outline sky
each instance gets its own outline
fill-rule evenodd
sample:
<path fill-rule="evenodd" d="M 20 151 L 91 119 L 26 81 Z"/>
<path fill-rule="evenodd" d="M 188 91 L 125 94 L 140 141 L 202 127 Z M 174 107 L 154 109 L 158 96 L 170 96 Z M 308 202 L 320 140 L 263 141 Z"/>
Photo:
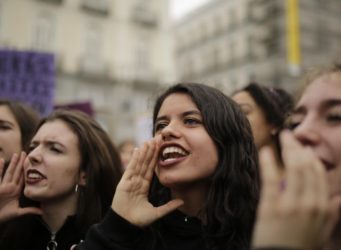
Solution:
<path fill-rule="evenodd" d="M 192 10 L 200 6 L 210 0 L 170 0 L 170 7 L 171 15 L 172 19 L 178 19 Z"/>

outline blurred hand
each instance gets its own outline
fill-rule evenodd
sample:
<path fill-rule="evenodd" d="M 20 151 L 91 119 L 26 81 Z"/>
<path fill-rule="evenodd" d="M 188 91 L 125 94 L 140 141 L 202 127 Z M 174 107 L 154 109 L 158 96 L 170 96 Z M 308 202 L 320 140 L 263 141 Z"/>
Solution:
<path fill-rule="evenodd" d="M 283 178 L 281 175 L 275 157 L 269 148 L 264 148 L 260 153 L 260 159 L 262 182 L 261 198 L 257 213 L 257 218 L 253 235 L 253 247 L 257 248 L 266 247 L 279 247 L 297 249 L 316 249 L 324 244 L 328 239 L 338 219 L 337 217 L 341 201 L 339 196 L 330 200 L 325 168 L 310 148 L 302 146 L 288 130 L 281 133 L 282 155 L 285 168 Z"/>
<path fill-rule="evenodd" d="M 38 208 L 21 208 L 19 205 L 19 197 L 23 187 L 24 179 L 23 170 L 23 166 L 26 155 L 23 151 L 20 155 L 14 154 L 8 167 L 4 175 L 4 162 L 1 158 L 0 163 L 0 223 L 1 223 L 16 217 L 27 214 L 41 214 L 41 210 Z"/>
<path fill-rule="evenodd" d="M 141 149 L 135 149 L 132 158 L 127 167 L 118 185 L 113 199 L 112 208 L 116 213 L 134 225 L 142 227 L 150 224 L 174 210 L 183 204 L 183 201 L 178 199 L 170 201 L 166 204 L 155 208 L 148 200 L 148 196 L 150 185 L 158 159 L 159 147 L 155 139 L 145 142 Z"/>

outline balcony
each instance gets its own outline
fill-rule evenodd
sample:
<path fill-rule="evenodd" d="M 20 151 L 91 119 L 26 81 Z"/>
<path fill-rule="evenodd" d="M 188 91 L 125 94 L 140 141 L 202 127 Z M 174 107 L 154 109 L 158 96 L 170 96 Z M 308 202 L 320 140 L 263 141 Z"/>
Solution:
<path fill-rule="evenodd" d="M 37 0 L 37 1 L 49 3 L 57 5 L 59 5 L 63 3 L 63 0 Z"/>
<path fill-rule="evenodd" d="M 266 22 L 270 21 L 276 18 L 281 14 L 282 10 L 278 2 L 272 1 L 268 1 L 266 2 L 262 1 L 258 2 L 256 1 L 250 3 L 247 10 L 248 12 L 248 20 L 255 23 L 262 24 Z"/>
<path fill-rule="evenodd" d="M 157 18 L 156 14 L 146 7 L 145 7 L 141 5 L 136 5 L 132 10 L 132 15 L 131 17 L 132 21 L 133 21 L 139 24 L 149 27 L 156 27 L 157 25 Z"/>
<path fill-rule="evenodd" d="M 135 69 L 132 73 L 132 80 L 133 86 L 137 89 L 144 89 L 155 90 L 156 85 L 158 84 L 158 79 L 159 81 L 157 74 L 154 70 L 150 69 L 146 69 L 144 70 L 136 68 Z"/>
<path fill-rule="evenodd" d="M 109 15 L 109 4 L 108 0 L 82 0 L 81 4 L 81 8 L 86 11 L 90 13 L 100 15 L 105 15 L 103 16 Z"/>
<path fill-rule="evenodd" d="M 84 56 L 80 58 L 80 60 L 78 68 L 78 72 L 81 77 L 92 80 L 103 79 L 108 79 L 108 65 L 103 61 L 99 59 L 90 58 L 86 56 Z"/>

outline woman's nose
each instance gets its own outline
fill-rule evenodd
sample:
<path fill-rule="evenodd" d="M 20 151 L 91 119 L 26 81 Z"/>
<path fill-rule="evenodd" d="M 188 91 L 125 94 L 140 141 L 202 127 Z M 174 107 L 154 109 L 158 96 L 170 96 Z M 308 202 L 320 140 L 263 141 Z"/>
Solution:
<path fill-rule="evenodd" d="M 293 132 L 295 136 L 303 145 L 312 146 L 313 146 L 319 143 L 321 137 L 321 133 L 323 129 L 319 125 L 318 121 L 316 121 L 305 119 L 307 120 L 302 121 L 294 130 Z"/>
<path fill-rule="evenodd" d="M 179 138 L 181 134 L 178 125 L 174 123 L 169 123 L 166 127 L 162 129 L 161 134 L 162 139 L 165 141 L 171 140 L 172 139 Z"/>
<path fill-rule="evenodd" d="M 39 147 L 37 147 L 31 151 L 28 155 L 27 158 L 28 156 L 29 161 L 32 165 L 40 163 L 42 160 L 41 149 L 40 151 Z"/>

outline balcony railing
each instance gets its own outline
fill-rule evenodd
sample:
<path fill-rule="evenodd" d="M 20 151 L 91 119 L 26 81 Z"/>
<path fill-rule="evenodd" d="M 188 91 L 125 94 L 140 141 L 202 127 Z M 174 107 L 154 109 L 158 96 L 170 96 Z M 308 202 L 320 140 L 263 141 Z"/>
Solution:
<path fill-rule="evenodd" d="M 58 5 L 63 3 L 63 0 L 39 0 L 37 1 L 50 3 Z"/>
<path fill-rule="evenodd" d="M 108 15 L 110 11 L 109 10 L 109 4 L 108 0 L 82 0 L 81 3 L 81 7 L 86 11 L 96 14 L 104 15 Z"/>
<path fill-rule="evenodd" d="M 157 24 L 157 17 L 155 13 L 147 8 L 139 5 L 137 6 L 135 6 L 132 10 L 132 19 L 133 21 L 143 25 L 151 27 L 155 27 Z"/>
<path fill-rule="evenodd" d="M 93 79 L 107 79 L 108 77 L 108 68 L 107 64 L 103 61 L 98 59 L 91 58 L 84 56 L 80 59 L 78 70 L 78 71 L 81 77 Z"/>

